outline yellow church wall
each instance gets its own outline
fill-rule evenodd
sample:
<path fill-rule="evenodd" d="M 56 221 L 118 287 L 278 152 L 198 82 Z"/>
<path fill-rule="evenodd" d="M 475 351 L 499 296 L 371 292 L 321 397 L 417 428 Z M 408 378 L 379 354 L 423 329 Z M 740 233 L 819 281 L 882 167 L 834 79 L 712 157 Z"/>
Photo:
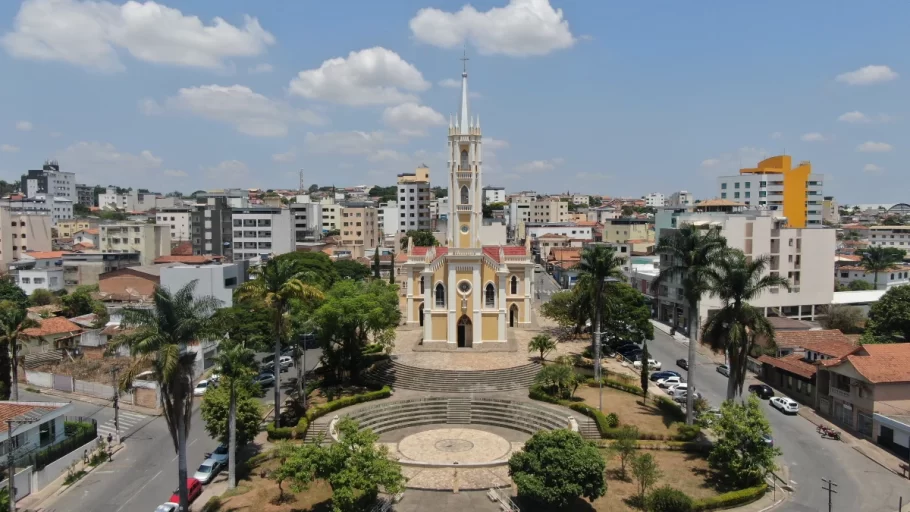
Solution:
<path fill-rule="evenodd" d="M 446 314 L 433 314 L 432 317 L 432 340 L 445 340 L 447 337 L 447 329 Z"/>
<path fill-rule="evenodd" d="M 519 298 L 507 298 L 506 308 L 507 312 L 506 315 L 511 309 L 513 304 L 517 306 L 519 314 L 518 316 L 519 320 L 524 319 L 524 302 L 523 298 Z M 508 321 L 508 315 L 507 318 Z"/>
<path fill-rule="evenodd" d="M 494 340 L 498 339 L 498 326 L 497 322 L 498 318 L 498 314 L 484 314 L 482 317 L 482 336 L 483 340 Z"/>
<path fill-rule="evenodd" d="M 418 320 L 419 322 L 420 312 L 420 307 L 423 302 L 422 300 L 414 300 L 413 303 L 413 307 L 412 316 L 413 318 Z"/>

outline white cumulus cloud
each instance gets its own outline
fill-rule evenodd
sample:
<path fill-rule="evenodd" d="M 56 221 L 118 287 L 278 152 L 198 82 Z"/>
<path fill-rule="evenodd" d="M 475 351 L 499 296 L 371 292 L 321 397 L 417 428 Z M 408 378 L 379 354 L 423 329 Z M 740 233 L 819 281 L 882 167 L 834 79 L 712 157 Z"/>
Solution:
<path fill-rule="evenodd" d="M 444 48 L 456 48 L 469 41 L 484 55 L 500 54 L 512 56 L 544 55 L 556 50 L 572 47 L 576 40 L 571 31 L 561 9 L 554 9 L 548 0 L 510 0 L 508 5 L 481 12 L 467 4 L 458 12 L 448 12 L 434 8 L 422 8 L 410 22 L 411 32 L 418 41 Z"/>
<path fill-rule="evenodd" d="M 863 113 L 858 111 L 853 111 L 842 114 L 838 117 L 838 121 L 846 122 L 851 123 L 867 123 L 871 121 L 869 117 Z"/>
<path fill-rule="evenodd" d="M 296 161 L 296 152 L 292 150 L 287 152 L 274 154 L 272 156 L 272 160 L 277 163 L 288 163 Z"/>
<path fill-rule="evenodd" d="M 461 88 L 461 82 L 462 81 L 450 78 L 442 80 L 436 83 L 441 87 L 450 88 Z"/>
<path fill-rule="evenodd" d="M 887 82 L 897 79 L 899 74 L 886 65 L 869 65 L 856 70 L 841 74 L 836 77 L 836 81 L 852 85 L 869 85 Z"/>
<path fill-rule="evenodd" d="M 4 144 L 0 144 L 0 152 L 9 153 L 14 153 L 19 151 L 19 147 L 15 146 L 16 145 Z"/>
<path fill-rule="evenodd" d="M 33 125 L 31 122 L 22 120 L 24 121 L 18 121 L 15 126 L 17 131 L 21 131 L 25 132 L 30 131 L 33 129 Z"/>
<path fill-rule="evenodd" d="M 401 142 L 400 138 L 381 131 L 366 132 L 360 131 L 349 131 L 345 132 L 307 133 L 304 139 L 304 147 L 309 153 L 326 154 L 371 154 L 382 148 L 387 144 Z"/>
<path fill-rule="evenodd" d="M 261 27 L 256 19 L 245 15 L 243 27 L 235 26 L 216 16 L 208 26 L 196 16 L 184 15 L 180 10 L 150 1 L 142 3 L 131 1 L 118 5 L 103 1 L 57 0 L 24 0 L 15 18 L 13 31 L 1 37 L 0 44 L 11 56 L 22 59 L 66 62 L 79 66 L 105 71 L 124 70 L 119 54 L 128 53 L 136 59 L 151 63 L 216 69 L 225 67 L 225 59 L 233 57 L 250 57 L 263 53 L 268 45 L 274 44 L 275 38 Z"/>
<path fill-rule="evenodd" d="M 400 105 L 392 107 L 387 107 L 382 114 L 382 120 L 385 125 L 395 129 L 404 135 L 417 136 L 421 136 L 426 135 L 426 129 L 435 126 L 441 126 L 446 124 L 445 118 L 439 113 L 429 107 L 412 103 L 405 103 Z"/>
<path fill-rule="evenodd" d="M 869 163 L 868 163 L 863 166 L 863 171 L 867 173 L 878 173 L 882 171 L 883 169 L 879 166 L 875 164 Z"/>
<path fill-rule="evenodd" d="M 770 136 L 771 139 L 779 139 L 783 136 L 782 132 L 777 131 L 771 133 Z"/>
<path fill-rule="evenodd" d="M 800 140 L 807 142 L 822 142 L 828 139 L 823 134 L 816 132 L 811 132 L 802 135 Z"/>
<path fill-rule="evenodd" d="M 208 119 L 223 122 L 231 125 L 238 131 L 247 135 L 263 137 L 279 137 L 287 135 L 290 124 L 303 123 L 318 125 L 326 122 L 323 118 L 312 111 L 297 109 L 283 102 L 271 99 L 244 86 L 238 85 L 226 86 L 207 85 L 180 89 L 175 97 L 168 98 L 162 107 L 152 100 L 143 100 L 140 104 L 140 109 L 143 113 L 152 114 L 168 111 L 187 112 Z"/>
<path fill-rule="evenodd" d="M 80 180 L 93 183 L 145 184 L 147 173 L 160 168 L 163 160 L 148 150 L 141 151 L 137 154 L 120 151 L 113 144 L 94 141 L 82 141 L 74 144 L 59 152 L 54 156 L 67 171 L 74 172 L 80 176 Z"/>
<path fill-rule="evenodd" d="M 290 93 L 308 98 L 355 106 L 405 103 L 416 101 L 416 96 L 412 93 L 427 90 L 430 85 L 415 66 L 402 59 L 396 52 L 380 47 L 376 47 L 357 51 L 353 51 L 345 58 L 339 57 L 324 61 L 319 68 L 302 71 L 290 82 L 289 89 Z"/>
<path fill-rule="evenodd" d="M 162 173 L 166 176 L 178 178 L 184 178 L 188 176 L 188 175 L 185 171 L 173 169 L 167 169 Z"/>
<path fill-rule="evenodd" d="M 273 65 L 266 63 L 262 63 L 255 66 L 249 68 L 248 71 L 251 74 L 255 74 L 268 73 L 273 71 Z"/>
<path fill-rule="evenodd" d="M 861 144 L 857 147 L 857 151 L 862 152 L 890 152 L 893 148 L 890 144 L 882 142 L 867 141 L 867 142 Z"/>
<path fill-rule="evenodd" d="M 564 163 L 564 159 L 560 158 L 552 158 L 554 159 L 540 160 L 535 160 L 516 165 L 515 170 L 522 173 L 530 173 L 550 171 L 555 169 Z"/>

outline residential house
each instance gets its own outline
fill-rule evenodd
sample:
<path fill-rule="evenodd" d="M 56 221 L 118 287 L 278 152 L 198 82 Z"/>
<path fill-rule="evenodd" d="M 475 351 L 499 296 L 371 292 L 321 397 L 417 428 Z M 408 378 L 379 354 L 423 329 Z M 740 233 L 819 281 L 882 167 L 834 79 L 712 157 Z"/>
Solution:
<path fill-rule="evenodd" d="M 57 352 L 61 354 L 76 347 L 79 341 L 82 330 L 80 326 L 63 317 L 51 317 L 37 321 L 39 326 L 26 329 L 22 331 L 20 352 L 29 364 L 30 355 L 36 355 L 51 352 Z"/>
<path fill-rule="evenodd" d="M 51 233 L 52 219 L 49 214 L 34 212 L 19 211 L 5 207 L 0 207 L 0 265 L 5 268 L 11 263 L 19 259 L 28 251 L 51 251 L 52 247 Z"/>
<path fill-rule="evenodd" d="M 16 458 L 13 464 L 17 468 L 28 467 L 32 462 L 31 456 L 37 450 L 60 443 L 67 439 L 64 424 L 65 415 L 72 413 L 73 407 L 71 403 L 63 402 L 49 402 L 6 401 L 0 403 L 0 453 L 5 465 L 10 451 L 12 450 Z M 32 489 L 32 478 L 33 474 L 29 472 L 19 478 L 29 478 L 28 482 L 17 482 L 14 502 L 39 489 Z M 10 431 L 8 420 L 15 420 Z M 61 465 L 60 472 L 64 471 Z"/>
<path fill-rule="evenodd" d="M 843 265 L 838 267 L 835 271 L 838 284 L 846 286 L 852 282 L 858 280 L 867 282 L 874 287 L 877 281 L 877 290 L 887 290 L 894 286 L 907 285 L 910 281 L 910 265 L 897 264 L 887 270 L 878 272 L 877 277 L 874 272 L 867 272 L 864 267 L 856 265 Z"/>
<path fill-rule="evenodd" d="M 108 340 L 107 336 L 101 335 L 104 325 L 98 326 L 98 317 L 93 313 L 92 313 L 68 319 L 72 322 L 82 328 L 78 344 L 80 350 L 85 358 L 90 359 L 99 359 L 103 358 L 107 346 Z"/>
<path fill-rule="evenodd" d="M 73 234 L 73 240 L 74 244 L 80 244 L 88 248 L 98 248 L 100 245 L 100 230 L 97 228 L 88 228 L 86 229 L 80 230 Z"/>

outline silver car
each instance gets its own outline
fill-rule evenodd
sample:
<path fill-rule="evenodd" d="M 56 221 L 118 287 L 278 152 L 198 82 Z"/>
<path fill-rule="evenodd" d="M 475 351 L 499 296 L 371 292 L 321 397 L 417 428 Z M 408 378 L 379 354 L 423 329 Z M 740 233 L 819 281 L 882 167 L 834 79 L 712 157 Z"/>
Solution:
<path fill-rule="evenodd" d="M 222 466 L 213 459 L 209 458 L 204 461 L 199 467 L 193 477 L 198 480 L 203 484 L 207 484 L 211 482 Z"/>

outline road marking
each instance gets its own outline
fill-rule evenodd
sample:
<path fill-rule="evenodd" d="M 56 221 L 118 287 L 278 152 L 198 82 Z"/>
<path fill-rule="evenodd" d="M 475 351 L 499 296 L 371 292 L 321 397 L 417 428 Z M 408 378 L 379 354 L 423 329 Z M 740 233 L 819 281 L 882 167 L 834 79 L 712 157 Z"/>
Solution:
<path fill-rule="evenodd" d="M 197 440 L 198 442 L 198 438 L 195 439 L 191 442 L 189 443 L 188 447 L 193 445 Z"/>
<path fill-rule="evenodd" d="M 135 493 L 122 505 L 118 508 L 116 512 L 120 512 L 128 503 L 144 490 L 145 487 L 154 480 L 161 474 L 163 470 L 159 470 L 159 472 L 149 480 Z"/>

